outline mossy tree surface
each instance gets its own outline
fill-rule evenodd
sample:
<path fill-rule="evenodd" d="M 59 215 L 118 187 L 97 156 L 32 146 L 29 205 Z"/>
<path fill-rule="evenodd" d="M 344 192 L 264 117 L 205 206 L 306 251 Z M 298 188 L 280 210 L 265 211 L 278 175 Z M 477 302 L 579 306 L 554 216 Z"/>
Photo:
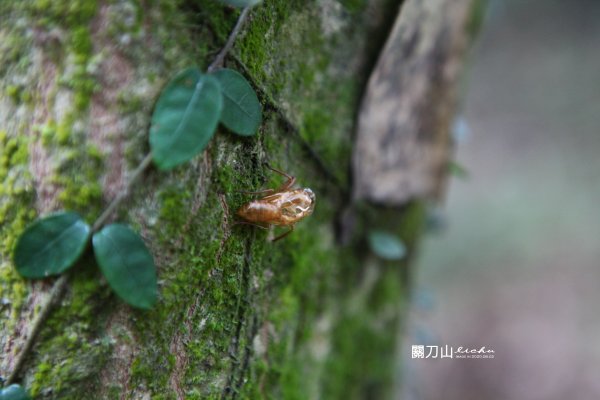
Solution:
<path fill-rule="evenodd" d="M 269 0 L 254 8 L 225 64 L 243 73 L 255 85 L 264 107 L 264 122 L 256 137 L 240 138 L 221 127 L 206 151 L 191 162 L 166 173 L 151 169 L 136 186 L 118 216 L 141 234 L 157 261 L 160 290 L 159 304 L 152 311 L 135 311 L 114 297 L 90 256 L 76 266 L 66 294 L 46 324 L 25 367 L 22 383 L 36 399 L 122 398 L 185 399 L 234 397 L 249 398 L 382 398 L 391 392 L 395 361 L 394 349 L 405 296 L 405 263 L 380 263 L 370 256 L 360 234 L 351 247 L 336 246 L 334 223 L 350 192 L 348 175 L 354 118 L 373 53 L 367 41 L 377 35 L 378 16 L 396 12 L 398 3 L 384 0 L 309 1 Z M 15 273 L 10 256 L 18 235 L 34 217 L 62 208 L 78 211 L 91 223 L 125 183 L 129 173 L 148 151 L 148 125 L 154 101 L 169 77 L 186 66 L 206 67 L 223 44 L 239 13 L 213 0 L 166 1 L 102 0 L 1 2 L 0 51 L 0 300 L 0 374 L 6 376 L 52 281 L 26 282 Z M 318 194 L 315 214 L 297 226 L 295 233 L 277 243 L 266 242 L 267 232 L 244 226 L 231 226 L 232 212 L 249 197 L 238 192 L 277 185 L 280 180 L 264 167 L 265 162 L 295 175 L 301 185 L 309 186 Z M 399 233 L 413 252 L 423 225 L 423 207 L 418 202 L 393 213 L 393 219 L 378 216 L 371 218 Z"/>

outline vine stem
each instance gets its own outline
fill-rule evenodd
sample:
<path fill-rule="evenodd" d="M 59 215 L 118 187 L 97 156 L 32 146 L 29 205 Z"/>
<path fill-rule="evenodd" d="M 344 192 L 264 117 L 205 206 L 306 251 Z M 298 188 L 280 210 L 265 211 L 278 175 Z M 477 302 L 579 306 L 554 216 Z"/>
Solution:
<path fill-rule="evenodd" d="M 243 9 L 239 16 L 235 26 L 230 34 L 226 43 L 217 56 L 207 69 L 209 73 L 222 66 L 224 61 L 225 57 L 231 49 L 240 31 L 242 26 L 246 19 L 249 13 L 251 7 L 249 6 Z"/>
<path fill-rule="evenodd" d="M 129 180 L 124 187 L 113 200 L 106 209 L 95 222 L 92 227 L 92 232 L 98 231 L 104 224 L 120 204 L 129 194 L 130 189 L 132 185 L 137 179 L 146 169 L 151 163 L 152 159 L 152 154 L 150 151 L 144 158 L 133 172 Z"/>
<path fill-rule="evenodd" d="M 49 294 L 45 300 L 39 313 L 33 321 L 31 331 L 21 351 L 18 356 L 12 371 L 6 381 L 7 385 L 13 384 L 17 376 L 25 361 L 26 357 L 32 348 L 36 338 L 51 310 L 54 304 L 62 295 L 66 287 L 68 280 L 68 274 L 64 274 L 55 282 Z"/>
<path fill-rule="evenodd" d="M 35 342 L 36 337 L 39 333 L 53 306 L 63 294 L 66 289 L 69 277 L 69 273 L 65 273 L 58 279 L 54 283 L 48 296 L 42 304 L 40 311 L 33 322 L 29 335 L 21 351 L 17 357 L 15 364 L 11 373 L 7 379 L 6 384 L 9 385 L 14 382 Z M 152 160 L 152 153 L 148 153 L 133 172 L 123 189 L 118 194 L 95 222 L 92 227 L 92 233 L 97 232 L 104 224 L 124 199 L 128 196 L 131 186 L 148 167 Z"/>
<path fill-rule="evenodd" d="M 54 283 L 47 297 L 41 305 L 41 310 L 32 323 L 32 327 L 20 353 L 18 354 L 12 371 L 4 384 L 8 385 L 14 383 L 27 358 L 44 323 L 51 311 L 53 306 L 63 294 L 66 289 L 69 277 L 69 273 L 65 273 L 58 279 Z M 97 232 L 106 222 L 121 203 L 129 194 L 132 185 L 150 165 L 152 160 L 152 153 L 150 152 L 144 158 L 133 172 L 126 184 L 92 226 L 92 233 Z M 210 65 L 206 71 L 211 72 L 222 66 L 225 58 L 231 49 L 240 30 L 250 11 L 250 7 L 245 7 L 240 14 L 237 21 L 224 46 Z"/>

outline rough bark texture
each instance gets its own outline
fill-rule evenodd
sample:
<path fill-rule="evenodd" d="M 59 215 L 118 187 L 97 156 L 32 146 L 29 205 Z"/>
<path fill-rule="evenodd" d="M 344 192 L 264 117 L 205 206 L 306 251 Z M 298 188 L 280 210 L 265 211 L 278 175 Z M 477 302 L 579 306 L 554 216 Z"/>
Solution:
<path fill-rule="evenodd" d="M 22 384 L 39 399 L 122 398 L 142 399 L 257 398 L 384 398 L 392 396 L 397 375 L 395 350 L 406 292 L 407 267 L 422 230 L 425 210 L 419 199 L 393 211 L 365 207 L 348 246 L 336 246 L 334 221 L 351 193 L 348 176 L 354 118 L 369 69 L 387 31 L 384 16 L 396 16 L 398 2 L 382 0 L 308 1 L 270 0 L 254 8 L 226 63 L 246 75 L 258 90 L 265 110 L 265 121 L 256 138 L 239 138 L 220 128 L 206 151 L 192 162 L 165 174 L 152 169 L 135 188 L 118 217 L 140 232 L 154 256 L 159 270 L 160 298 L 157 308 L 145 313 L 129 308 L 112 294 L 89 256 L 74 268 L 67 292 L 44 328 L 22 374 Z M 211 0 L 166 1 L 102 0 L 46 1 L 0 2 L 0 238 L 0 375 L 6 376 L 52 281 L 28 282 L 17 276 L 9 258 L 19 233 L 37 216 L 61 208 L 76 210 L 92 222 L 148 150 L 147 129 L 153 104 L 162 86 L 178 70 L 194 64 L 205 68 L 225 41 L 239 13 Z M 275 244 L 265 241 L 267 234 L 245 226 L 231 227 L 229 213 L 249 198 L 236 190 L 255 190 L 278 181 L 264 166 L 265 161 L 296 176 L 300 185 L 309 186 L 318 194 L 315 214 L 300 224 L 292 235 Z M 401 235 L 410 250 L 404 262 L 384 263 L 369 255 L 363 236 L 372 227 L 391 229 Z"/>

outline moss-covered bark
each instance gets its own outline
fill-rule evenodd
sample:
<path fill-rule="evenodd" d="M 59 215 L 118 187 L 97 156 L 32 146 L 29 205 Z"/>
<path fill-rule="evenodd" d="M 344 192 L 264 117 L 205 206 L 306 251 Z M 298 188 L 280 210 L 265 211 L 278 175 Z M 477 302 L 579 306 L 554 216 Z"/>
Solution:
<path fill-rule="evenodd" d="M 140 232 L 155 257 L 159 269 L 160 299 L 156 309 L 144 313 L 127 307 L 112 294 L 89 257 L 74 270 L 67 293 L 46 324 L 22 374 L 22 382 L 36 398 L 79 399 L 84 398 L 189 399 L 212 398 L 382 398 L 390 395 L 395 371 L 395 345 L 406 295 L 407 263 L 383 263 L 370 256 L 359 228 L 348 247 L 335 244 L 335 221 L 350 192 L 348 175 L 355 113 L 377 42 L 369 42 L 386 31 L 383 16 L 397 11 L 395 1 L 337 0 L 306 1 L 267 0 L 252 12 L 226 63 L 244 73 L 256 86 L 265 109 L 265 121 L 256 138 L 239 138 L 221 128 L 201 157 L 167 174 L 152 169 L 135 188 L 118 217 Z M 127 179 L 128 173 L 148 150 L 147 127 L 154 100 L 167 79 L 178 70 L 192 64 L 205 68 L 225 41 L 239 13 L 212 0 L 167 1 L 105 0 L 79 0 L 64 2 L 29 0 L 0 3 L 0 14 L 8 16 L 0 27 L 0 252 L 0 319 L 1 375 L 6 375 L 52 280 L 27 283 L 16 274 L 9 258 L 17 236 L 35 216 L 60 208 L 74 209 L 93 221 Z M 282 242 L 266 242 L 267 233 L 243 226 L 231 227 L 230 213 L 249 198 L 237 192 L 275 185 L 278 180 L 264 166 L 265 161 L 296 176 L 300 185 L 309 186 L 317 193 L 317 211 Z M 413 253 L 423 225 L 424 207 L 417 201 L 401 210 L 365 212 L 367 222 L 399 231 Z"/>

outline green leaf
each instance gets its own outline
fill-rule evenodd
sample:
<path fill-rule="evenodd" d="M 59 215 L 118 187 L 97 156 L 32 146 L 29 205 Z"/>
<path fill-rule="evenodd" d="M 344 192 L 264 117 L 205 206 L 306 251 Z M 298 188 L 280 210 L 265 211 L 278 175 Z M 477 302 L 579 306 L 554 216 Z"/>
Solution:
<path fill-rule="evenodd" d="M 378 256 L 387 260 L 400 260 L 406 255 L 406 248 L 400 239 L 389 233 L 381 231 L 373 231 L 369 233 L 368 239 L 371 250 Z"/>
<path fill-rule="evenodd" d="M 448 169 L 450 174 L 458 178 L 463 179 L 468 179 L 469 175 L 469 174 L 466 168 L 460 164 L 455 161 L 450 161 L 448 165 Z"/>
<path fill-rule="evenodd" d="M 18 240 L 14 254 L 14 261 L 17 271 L 23 276 L 29 278 L 41 278 L 62 273 L 74 264 L 84 251 L 88 242 L 91 228 L 78 214 L 71 212 L 59 212 L 37 220 L 27 227 Z"/>
<path fill-rule="evenodd" d="M 213 73 L 221 85 L 223 97 L 223 109 L 220 120 L 225 126 L 235 133 L 244 136 L 250 136 L 255 134 L 262 121 L 262 113 L 260 103 L 255 92 L 246 79 L 239 72 L 229 69 L 221 69 Z"/>
<path fill-rule="evenodd" d="M 162 92 L 157 102 L 151 119 L 150 142 L 154 162 L 160 170 L 170 169 L 189 160 L 202 151 L 214 134 L 221 114 L 222 106 L 222 97 L 219 83 L 215 77 L 201 74 L 197 68 L 189 68 L 176 75 Z"/>
<path fill-rule="evenodd" d="M 96 261 L 112 289 L 127 303 L 137 308 L 150 309 L 157 301 L 157 281 L 156 270 L 153 259 L 141 238 L 127 226 L 119 224 L 113 224 L 104 228 L 93 236 L 92 240 Z"/>
<path fill-rule="evenodd" d="M 30 396 L 27 393 L 20 385 L 14 384 L 0 390 L 0 400 L 31 400 Z"/>
<path fill-rule="evenodd" d="M 222 2 L 231 6 L 238 7 L 242 7 L 253 6 L 258 4 L 263 0 L 221 0 Z"/>

